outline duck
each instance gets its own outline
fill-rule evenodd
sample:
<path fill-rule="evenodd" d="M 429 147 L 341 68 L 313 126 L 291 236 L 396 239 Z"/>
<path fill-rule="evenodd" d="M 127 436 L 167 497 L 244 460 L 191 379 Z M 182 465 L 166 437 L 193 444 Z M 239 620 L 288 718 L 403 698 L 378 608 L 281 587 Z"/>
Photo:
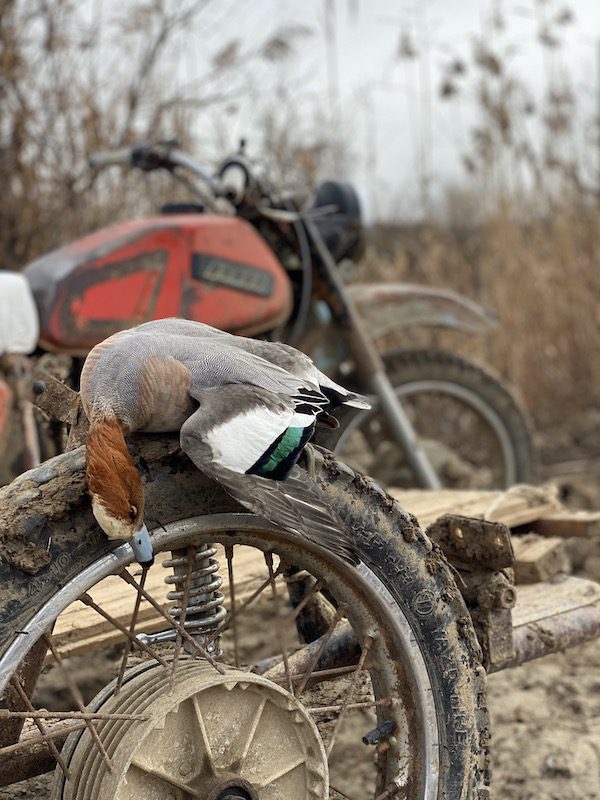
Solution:
<path fill-rule="evenodd" d="M 146 569 L 153 563 L 154 553 L 150 534 L 144 520 L 144 494 L 141 476 L 128 449 L 125 436 L 134 432 L 179 432 L 180 446 L 196 467 L 217 482 L 244 507 L 285 529 L 322 545 L 346 561 L 358 563 L 355 547 L 345 526 L 320 491 L 297 462 L 313 436 L 317 423 L 336 424 L 330 412 L 343 405 L 361 409 L 370 408 L 367 399 L 342 387 L 320 371 L 307 355 L 286 344 L 237 336 L 199 322 L 170 318 L 145 323 L 116 333 L 95 346 L 85 360 L 80 379 L 81 403 L 89 421 L 85 469 L 93 516 L 110 540 L 129 540 L 136 560 Z"/>

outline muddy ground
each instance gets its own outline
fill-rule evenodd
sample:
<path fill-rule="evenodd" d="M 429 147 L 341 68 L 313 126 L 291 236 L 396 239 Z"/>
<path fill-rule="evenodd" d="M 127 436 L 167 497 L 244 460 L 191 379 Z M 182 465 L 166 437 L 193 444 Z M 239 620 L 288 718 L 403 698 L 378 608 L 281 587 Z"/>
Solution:
<path fill-rule="evenodd" d="M 488 680 L 489 704 L 492 721 L 493 782 L 492 797 L 496 800 L 600 800 L 600 639 L 590 644 L 548 657 L 516 669 L 490 676 Z M 568 432 L 558 432 L 552 438 L 541 441 L 546 478 L 552 475 L 552 465 L 563 464 L 555 476 L 567 501 L 577 507 L 600 508 L 600 418 L 594 413 L 580 423 L 581 432 L 578 439 Z M 50 800 L 51 776 L 44 776 L 4 789 L 0 789 L 0 800 Z M 575 547 L 572 552 L 576 570 L 600 581 L 600 544 Z M 100 677 L 103 660 L 110 656 L 93 656 L 79 661 L 80 675 Z M 353 758 L 348 758 L 348 777 L 352 778 Z M 584 460 L 585 471 L 579 468 Z"/>

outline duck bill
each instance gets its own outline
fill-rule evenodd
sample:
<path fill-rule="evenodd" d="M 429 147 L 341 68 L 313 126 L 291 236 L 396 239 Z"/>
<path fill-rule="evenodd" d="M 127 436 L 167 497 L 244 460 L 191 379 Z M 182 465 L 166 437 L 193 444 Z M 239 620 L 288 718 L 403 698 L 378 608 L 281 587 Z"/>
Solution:
<path fill-rule="evenodd" d="M 144 568 L 149 568 L 154 562 L 154 555 L 152 542 L 145 523 L 140 530 L 131 538 L 130 542 L 136 561 Z"/>

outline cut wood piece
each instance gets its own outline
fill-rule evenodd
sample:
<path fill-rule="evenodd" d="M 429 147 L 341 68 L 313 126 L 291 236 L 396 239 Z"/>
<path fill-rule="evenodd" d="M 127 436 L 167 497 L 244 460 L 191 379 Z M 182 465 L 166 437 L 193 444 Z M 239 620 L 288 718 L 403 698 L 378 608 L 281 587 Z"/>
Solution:
<path fill-rule="evenodd" d="M 444 514 L 455 514 L 501 522 L 511 528 L 557 513 L 563 513 L 564 509 L 558 500 L 554 486 L 535 487 L 520 485 L 504 491 L 446 490 L 435 491 L 427 490 L 406 490 L 393 488 L 388 491 L 405 509 L 416 517 L 422 527 L 426 527 Z"/>
<path fill-rule="evenodd" d="M 591 537 L 600 536 L 600 511 L 572 511 L 565 509 L 548 514 L 530 524 L 530 529 L 545 536 L 566 537 Z"/>
<path fill-rule="evenodd" d="M 560 576 L 551 581 L 520 586 L 517 590 L 517 602 L 512 611 L 513 624 L 514 628 L 536 622 L 541 622 L 546 619 L 570 611 L 600 604 L 600 584 L 592 581 L 570 576 Z"/>
<path fill-rule="evenodd" d="M 521 537 L 513 537 L 512 542 L 515 555 L 514 565 L 515 579 L 516 584 L 527 584 L 542 581 L 546 581 L 560 573 L 568 572 L 569 563 L 563 539 L 554 537 L 542 537 L 535 534 L 528 534 Z"/>

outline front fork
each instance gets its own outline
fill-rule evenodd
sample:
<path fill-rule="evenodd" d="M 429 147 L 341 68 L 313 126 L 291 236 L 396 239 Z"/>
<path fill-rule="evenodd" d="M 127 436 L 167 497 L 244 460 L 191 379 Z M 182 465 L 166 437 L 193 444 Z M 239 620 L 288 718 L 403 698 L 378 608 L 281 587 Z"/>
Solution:
<path fill-rule="evenodd" d="M 335 262 L 323 241 L 317 228 L 311 220 L 306 220 L 305 225 L 316 249 L 322 268 L 322 277 L 325 281 L 329 292 L 328 300 L 342 329 L 349 352 L 356 365 L 358 373 L 373 394 L 378 397 L 384 417 L 394 438 L 402 448 L 407 460 L 422 486 L 428 489 L 441 489 L 441 483 L 425 452 L 418 442 L 415 431 L 398 396 L 388 377 L 383 360 L 373 343 L 340 278 Z"/>

